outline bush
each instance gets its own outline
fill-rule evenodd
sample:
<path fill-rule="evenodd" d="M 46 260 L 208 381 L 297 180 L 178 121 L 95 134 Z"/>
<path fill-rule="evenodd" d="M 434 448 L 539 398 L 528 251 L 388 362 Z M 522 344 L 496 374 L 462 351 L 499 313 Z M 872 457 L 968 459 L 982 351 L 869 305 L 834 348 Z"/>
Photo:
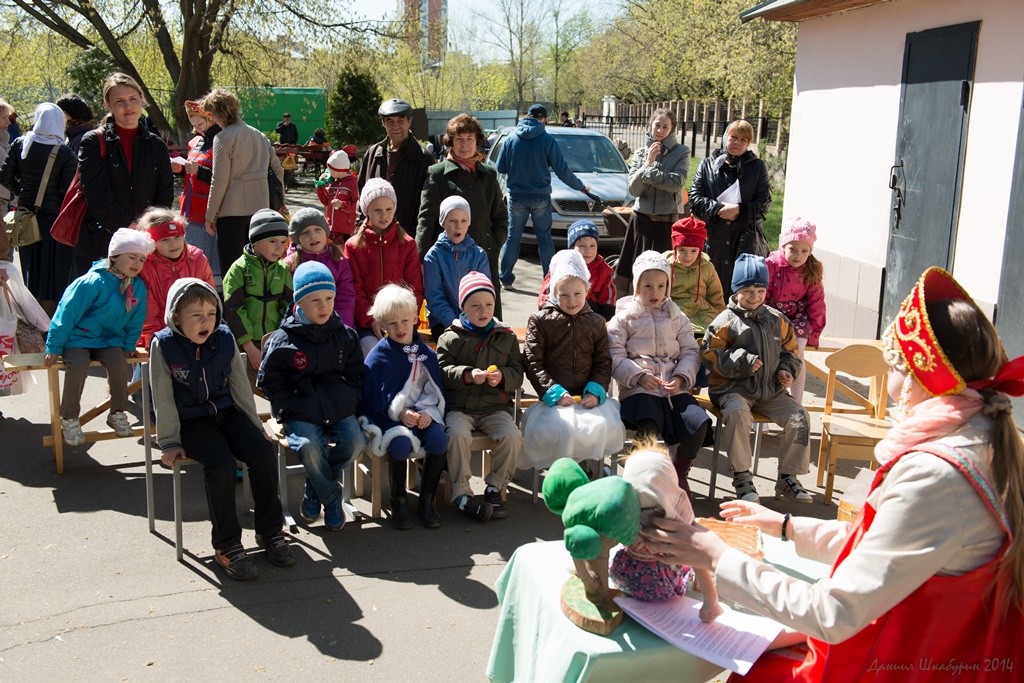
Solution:
<path fill-rule="evenodd" d="M 341 71 L 334 89 L 329 96 L 325 118 L 328 137 L 338 149 L 350 143 L 361 147 L 369 145 L 379 140 L 383 136 L 380 121 L 376 113 L 382 100 L 378 86 L 371 75 L 352 66 L 346 66 Z"/>

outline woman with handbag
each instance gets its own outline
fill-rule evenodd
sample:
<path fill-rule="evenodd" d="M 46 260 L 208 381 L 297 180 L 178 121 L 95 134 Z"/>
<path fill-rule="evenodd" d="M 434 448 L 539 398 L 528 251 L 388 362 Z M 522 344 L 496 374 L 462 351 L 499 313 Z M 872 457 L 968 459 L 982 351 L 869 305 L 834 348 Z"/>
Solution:
<path fill-rule="evenodd" d="M 173 177 L 167 147 L 163 140 L 140 122 L 146 102 L 140 86 L 134 79 L 124 73 L 113 73 L 107 77 L 103 87 L 104 104 L 110 113 L 104 118 L 101 127 L 83 136 L 79 152 L 79 170 L 81 186 L 88 209 L 77 240 L 71 280 L 89 272 L 94 261 L 106 258 L 111 237 L 120 227 L 134 228 L 136 219 L 150 206 L 170 208 L 173 198 Z"/>
<path fill-rule="evenodd" d="M 671 109 L 663 108 L 654 111 L 651 116 L 645 145 L 633 154 L 628 173 L 628 190 L 637 199 L 627 227 L 624 241 L 616 267 L 616 286 L 619 296 L 632 294 L 633 271 L 632 266 L 634 259 L 645 251 L 653 250 L 661 253 L 672 249 L 670 226 L 685 215 L 686 197 L 684 186 L 688 175 L 690 158 L 689 148 L 677 140 L 675 114 Z"/>
<path fill-rule="evenodd" d="M 53 103 L 42 103 L 36 108 L 33 129 L 12 143 L 9 154 L 0 168 L 0 183 L 19 198 L 19 208 L 34 210 L 40 238 L 36 243 L 19 245 L 21 263 L 27 288 L 48 314 L 52 314 L 68 283 L 72 260 L 72 249 L 54 240 L 50 235 L 50 228 L 56 219 L 65 195 L 75 174 L 76 162 L 73 152 L 64 142 L 66 119 L 63 111 Z"/>
<path fill-rule="evenodd" d="M 735 259 L 742 253 L 752 253 L 766 258 L 770 251 L 761 226 L 772 202 L 767 166 L 748 148 L 753 139 L 753 127 L 745 120 L 736 120 L 728 126 L 723 137 L 723 148 L 715 150 L 701 162 L 694 176 L 689 195 L 692 213 L 707 224 L 707 252 L 723 284 L 731 283 Z"/>
<path fill-rule="evenodd" d="M 284 172 L 270 142 L 262 132 L 246 124 L 241 118 L 241 104 L 232 92 L 222 89 L 214 89 L 200 100 L 199 104 L 222 130 L 214 137 L 212 175 L 206 214 L 207 228 L 216 233 L 221 268 L 224 273 L 242 254 L 243 247 L 247 244 L 250 218 L 259 210 L 271 208 L 268 170 L 272 170 L 277 181 L 284 187 Z M 275 209 L 282 212 L 287 208 Z"/>

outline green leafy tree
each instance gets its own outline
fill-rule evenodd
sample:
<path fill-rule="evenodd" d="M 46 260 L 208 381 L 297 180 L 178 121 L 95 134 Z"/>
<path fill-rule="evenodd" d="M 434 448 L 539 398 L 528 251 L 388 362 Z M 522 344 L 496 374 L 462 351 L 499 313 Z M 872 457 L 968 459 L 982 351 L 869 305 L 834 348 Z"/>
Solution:
<path fill-rule="evenodd" d="M 354 144 L 361 146 L 372 144 L 382 137 L 382 129 L 376 112 L 382 97 L 375 79 L 368 73 L 352 66 L 345 66 L 339 73 L 335 87 L 328 99 L 326 114 L 326 122 L 328 137 L 339 147 L 346 144 Z"/>
<path fill-rule="evenodd" d="M 117 70 L 117 66 L 111 56 L 99 48 L 93 47 L 77 53 L 73 62 L 67 69 L 67 74 L 70 79 L 72 91 L 79 95 L 90 104 L 94 112 L 101 112 L 103 108 L 102 88 L 107 75 Z"/>

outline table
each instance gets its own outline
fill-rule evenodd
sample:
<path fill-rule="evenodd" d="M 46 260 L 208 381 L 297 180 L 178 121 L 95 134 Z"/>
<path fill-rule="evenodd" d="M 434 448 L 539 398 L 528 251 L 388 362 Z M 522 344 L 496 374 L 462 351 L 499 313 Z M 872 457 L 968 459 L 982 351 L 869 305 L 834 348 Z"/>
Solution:
<path fill-rule="evenodd" d="M 683 651 L 661 639 L 627 616 L 620 627 L 607 637 L 591 634 L 575 626 L 562 614 L 559 603 L 560 592 L 572 563 L 562 541 L 525 544 L 516 550 L 495 585 L 501 609 L 487 669 L 488 679 L 493 682 L 552 682 L 623 683 L 634 680 L 648 683 L 692 681 L 702 683 L 727 671 Z M 791 543 L 783 543 L 780 539 L 765 538 L 766 558 L 771 557 L 771 564 L 796 577 L 815 581 L 828 574 L 829 566 L 796 557 Z"/>
<path fill-rule="evenodd" d="M 60 385 L 59 370 L 66 368 L 62 360 L 49 366 L 44 365 L 44 353 L 13 354 L 2 357 L 5 372 L 47 370 L 47 384 L 49 399 L 51 434 L 43 437 L 43 446 L 54 448 L 57 473 L 63 475 L 63 438 L 60 421 Z M 143 426 L 133 428 L 133 438 L 143 437 L 148 445 L 153 426 L 150 416 L 149 401 L 148 349 L 138 348 L 138 357 L 126 358 L 128 366 L 141 365 L 141 379 L 130 383 L 127 390 L 129 395 L 142 389 Z M 83 431 L 86 443 L 119 438 L 111 428 L 91 431 Z M 108 410 L 110 398 L 81 415 L 80 422 L 83 426 Z M 94 360 L 89 365 L 98 367 L 102 364 Z"/>

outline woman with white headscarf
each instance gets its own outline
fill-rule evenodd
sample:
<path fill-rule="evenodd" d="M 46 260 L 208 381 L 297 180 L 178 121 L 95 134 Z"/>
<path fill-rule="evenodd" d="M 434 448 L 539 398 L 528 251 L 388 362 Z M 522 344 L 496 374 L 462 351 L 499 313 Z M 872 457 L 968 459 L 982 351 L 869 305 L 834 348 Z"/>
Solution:
<path fill-rule="evenodd" d="M 77 166 L 75 155 L 64 141 L 66 120 L 64 112 L 53 103 L 41 103 L 35 110 L 33 127 L 28 133 L 12 142 L 8 155 L 0 169 L 0 184 L 18 196 L 18 207 L 31 207 L 35 210 L 42 238 L 40 242 L 20 248 L 20 258 L 26 285 L 48 314 L 52 315 L 67 285 L 72 261 L 72 249 L 57 242 L 50 235 L 50 229 L 57 217 L 65 195 L 73 179 Z M 54 150 L 56 153 L 48 179 L 43 177 L 49 156 Z M 35 204 L 39 187 L 45 183 L 41 202 Z"/>

